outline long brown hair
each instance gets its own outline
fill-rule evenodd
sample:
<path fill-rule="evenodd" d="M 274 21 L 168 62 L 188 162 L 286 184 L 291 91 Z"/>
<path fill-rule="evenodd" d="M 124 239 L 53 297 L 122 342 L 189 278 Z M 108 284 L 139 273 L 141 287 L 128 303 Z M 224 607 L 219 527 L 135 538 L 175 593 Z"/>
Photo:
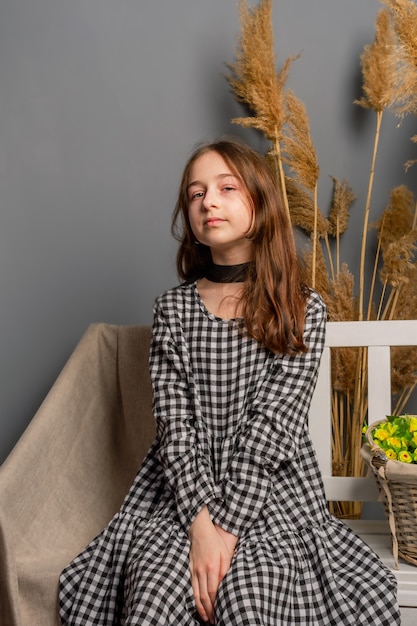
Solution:
<path fill-rule="evenodd" d="M 180 243 L 177 255 L 177 270 L 181 280 L 192 281 L 204 276 L 204 269 L 211 260 L 210 247 L 196 243 L 189 221 L 187 188 L 192 166 L 200 156 L 211 151 L 216 152 L 241 181 L 246 191 L 254 212 L 253 224 L 248 235 L 253 244 L 254 260 L 254 271 L 249 274 L 243 293 L 243 319 L 246 332 L 273 352 L 292 354 L 307 351 L 303 339 L 305 308 L 308 290 L 302 285 L 292 228 L 273 174 L 264 156 L 236 139 L 224 138 L 199 146 L 190 157 L 184 170 L 172 222 L 172 232 Z"/>

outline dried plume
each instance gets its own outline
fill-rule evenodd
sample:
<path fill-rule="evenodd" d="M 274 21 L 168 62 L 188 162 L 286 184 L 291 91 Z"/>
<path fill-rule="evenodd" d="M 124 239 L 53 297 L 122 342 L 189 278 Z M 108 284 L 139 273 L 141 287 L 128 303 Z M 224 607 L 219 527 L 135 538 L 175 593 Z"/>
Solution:
<path fill-rule="evenodd" d="M 284 89 L 288 76 L 291 64 L 295 57 L 287 59 L 279 73 L 276 72 L 276 58 L 274 52 L 274 48 L 272 24 L 272 0 L 262 0 L 257 8 L 250 9 L 245 0 L 239 0 L 239 11 L 241 27 L 240 45 L 236 55 L 236 63 L 226 65 L 232 73 L 226 77 L 238 101 L 245 103 L 255 115 L 233 119 L 232 123 L 239 124 L 245 127 L 252 127 L 264 133 L 267 138 L 274 142 L 280 141 L 282 137 L 282 128 L 286 120 L 286 99 Z"/>
<path fill-rule="evenodd" d="M 314 233 L 314 201 L 312 195 L 300 186 L 294 178 L 286 177 L 286 186 L 292 224 L 302 229 L 307 234 L 310 236 Z M 317 236 L 321 238 L 325 237 L 328 230 L 328 222 L 323 216 L 321 212 L 318 212 L 317 229 Z"/>
<path fill-rule="evenodd" d="M 417 240 L 417 230 L 415 226 L 415 203 L 413 194 L 406 186 L 402 185 L 391 190 L 389 203 L 382 216 L 376 224 L 379 242 L 383 258 L 383 266 L 381 272 L 381 280 L 395 287 L 409 282 L 409 272 L 416 263 L 415 255 Z"/>
<path fill-rule="evenodd" d="M 358 305 L 357 300 L 354 295 L 354 278 L 345 262 L 334 280 L 330 280 L 330 293 L 326 301 L 330 321 L 352 321 L 357 319 L 358 311 Z M 356 368 L 358 356 L 358 350 L 353 348 L 341 348 L 334 351 L 332 361 L 332 383 L 334 391 L 338 391 L 347 394 L 353 392 L 355 386 Z"/>
<path fill-rule="evenodd" d="M 397 310 L 396 319 L 415 319 L 417 308 L 417 263 L 415 260 L 410 266 L 406 272 L 407 276 L 406 275 L 407 280 L 403 284 L 398 296 L 397 305 Z M 417 359 L 413 362 L 417 365 Z"/>
<path fill-rule="evenodd" d="M 361 61 L 363 80 L 363 97 L 355 102 L 363 107 L 373 109 L 376 113 L 376 126 L 372 158 L 364 213 L 361 244 L 359 278 L 359 306 L 358 317 L 362 321 L 364 317 L 365 282 L 365 263 L 368 227 L 375 171 L 376 157 L 378 149 L 383 112 L 388 107 L 393 107 L 396 100 L 397 90 L 396 86 L 397 76 L 396 36 L 392 24 L 389 11 L 383 8 L 377 15 L 376 24 L 376 32 L 373 44 L 366 46 L 361 57 Z"/>
<path fill-rule="evenodd" d="M 317 253 L 315 261 L 316 267 L 316 277 L 315 288 L 321 295 L 326 303 L 328 302 L 330 291 L 330 287 L 328 273 L 324 257 L 321 246 L 317 246 Z M 312 249 L 308 248 L 301 251 L 300 256 L 302 261 L 303 273 L 302 277 L 306 284 L 311 284 L 313 257 Z"/>
<path fill-rule="evenodd" d="M 417 347 L 401 347 L 391 348 L 392 374 L 392 390 L 394 394 L 399 394 L 399 400 L 396 408 L 396 412 L 401 413 L 406 405 L 407 400 L 411 392 L 417 385 Z M 396 306 L 396 319 L 415 319 L 417 308 L 417 264 L 415 261 L 407 271 L 407 280 L 402 284 L 398 294 Z"/>
<path fill-rule="evenodd" d="M 317 157 L 311 137 L 308 116 L 304 105 L 289 89 L 287 96 L 288 115 L 286 133 L 283 138 L 283 161 L 287 163 L 295 175 L 298 184 L 304 187 L 313 194 L 314 217 L 312 239 L 311 283 L 313 288 L 317 288 L 318 223 L 322 218 L 318 205 L 317 196 L 317 190 L 319 174 L 319 169 Z"/>
<path fill-rule="evenodd" d="M 384 264 L 381 270 L 381 280 L 389 284 L 394 287 L 398 287 L 403 284 L 409 282 L 409 270 L 412 269 L 414 262 L 413 263 L 414 254 L 417 249 L 416 243 L 417 231 L 411 231 L 411 232 L 388 244 L 383 253 Z"/>
<path fill-rule="evenodd" d="M 398 114 L 412 113 L 417 114 L 417 6 L 413 0 L 383 0 L 383 2 L 389 9 L 392 18 L 394 30 L 398 39 L 397 52 L 397 63 L 398 63 L 396 84 L 398 92 L 398 96 L 399 104 L 397 110 Z"/>
<path fill-rule="evenodd" d="M 408 113 L 417 114 L 417 5 L 411 0 L 384 0 L 384 4 L 389 7 L 394 25 L 394 29 L 398 39 L 398 44 L 397 49 L 398 59 L 397 86 L 399 103 L 397 109 L 397 114 L 401 116 Z M 406 171 L 416 163 L 416 159 L 406 161 L 405 166 Z M 410 139 L 417 144 L 417 134 Z"/>
<path fill-rule="evenodd" d="M 333 183 L 332 205 L 328 217 L 329 228 L 328 229 L 329 234 L 336 237 L 341 235 L 348 229 L 349 223 L 349 211 L 352 204 L 356 197 L 351 188 L 346 180 L 340 182 L 336 177 L 332 177 Z"/>
<path fill-rule="evenodd" d="M 287 132 L 283 139 L 283 150 L 285 155 L 284 159 L 288 164 L 301 184 L 308 189 L 312 190 L 316 187 L 320 173 L 317 156 L 310 133 L 310 126 L 308 117 L 305 106 L 295 95 L 290 89 L 287 93 L 287 104 L 289 113 L 287 123 Z"/>
<path fill-rule="evenodd" d="M 341 268 L 334 280 L 330 280 L 330 297 L 326 304 L 327 304 L 329 319 L 332 321 L 352 321 L 357 319 L 357 308 L 358 306 L 357 299 L 354 295 L 354 276 L 349 270 L 347 264 L 343 263 Z"/>
<path fill-rule="evenodd" d="M 372 225 L 377 229 L 378 237 L 382 250 L 386 249 L 388 245 L 396 241 L 413 230 L 413 225 L 415 208 L 414 197 L 413 193 L 404 185 L 400 185 L 391 190 L 389 203 L 379 220 Z"/>
<path fill-rule="evenodd" d="M 400 347 L 393 347 L 391 351 L 392 375 L 391 379 L 392 385 L 392 393 L 395 395 L 404 393 L 404 390 L 415 388 L 417 381 L 417 347 Z"/>
<path fill-rule="evenodd" d="M 397 96 L 397 69 L 396 38 L 388 9 L 382 9 L 378 14 L 376 21 L 376 32 L 374 42 L 366 46 L 361 56 L 361 62 L 363 81 L 363 97 L 354 101 L 357 105 L 380 112 L 394 104 Z"/>

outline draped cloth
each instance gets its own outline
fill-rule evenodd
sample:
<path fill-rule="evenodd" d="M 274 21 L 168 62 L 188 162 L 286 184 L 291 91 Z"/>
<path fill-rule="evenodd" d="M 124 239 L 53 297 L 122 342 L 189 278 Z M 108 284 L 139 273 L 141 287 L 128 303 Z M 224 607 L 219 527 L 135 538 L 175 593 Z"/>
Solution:
<path fill-rule="evenodd" d="M 0 625 L 5 626 L 58 626 L 58 584 L 60 572 L 109 522 L 118 510 L 155 435 L 154 421 L 151 408 L 151 387 L 149 373 L 149 350 L 150 328 L 146 326 L 117 326 L 106 324 L 92 324 L 85 332 L 29 426 L 0 469 Z"/>

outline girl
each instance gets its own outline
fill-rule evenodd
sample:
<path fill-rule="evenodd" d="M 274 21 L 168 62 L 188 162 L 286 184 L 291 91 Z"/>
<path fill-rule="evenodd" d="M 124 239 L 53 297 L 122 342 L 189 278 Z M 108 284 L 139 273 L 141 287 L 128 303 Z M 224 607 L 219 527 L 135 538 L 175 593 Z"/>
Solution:
<path fill-rule="evenodd" d="M 206 622 L 220 626 L 334 625 L 399 625 L 395 579 L 374 554 L 355 534 L 328 512 L 319 471 L 307 427 L 308 410 L 317 375 L 325 331 L 326 310 L 319 295 L 301 284 L 291 227 L 265 157 L 235 140 L 222 140 L 198 147 L 185 167 L 172 226 L 180 241 L 177 264 L 182 284 L 159 297 L 155 305 L 150 364 L 157 431 L 156 438 L 121 509 L 109 525 L 62 573 L 60 599 L 62 624 L 74 626 L 79 624 L 156 626 L 162 625 L 191 626 Z"/>

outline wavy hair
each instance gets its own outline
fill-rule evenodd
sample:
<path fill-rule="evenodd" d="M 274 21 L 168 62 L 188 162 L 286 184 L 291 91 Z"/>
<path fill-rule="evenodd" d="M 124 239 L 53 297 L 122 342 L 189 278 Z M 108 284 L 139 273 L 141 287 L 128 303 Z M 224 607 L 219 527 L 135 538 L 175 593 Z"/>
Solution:
<path fill-rule="evenodd" d="M 273 352 L 291 354 L 307 351 L 303 339 L 306 300 L 308 296 L 308 288 L 302 283 L 292 228 L 273 174 L 265 157 L 237 139 L 222 138 L 213 142 L 202 144 L 193 152 L 184 169 L 172 221 L 172 231 L 179 244 L 177 256 L 177 271 L 180 279 L 191 282 L 203 277 L 206 265 L 211 262 L 210 248 L 202 244 L 197 245 L 189 220 L 187 187 L 189 183 L 191 169 L 198 158 L 210 151 L 216 152 L 241 181 L 253 208 L 254 219 L 248 237 L 253 243 L 254 266 L 247 279 L 241 296 L 244 327 L 249 335 Z"/>

